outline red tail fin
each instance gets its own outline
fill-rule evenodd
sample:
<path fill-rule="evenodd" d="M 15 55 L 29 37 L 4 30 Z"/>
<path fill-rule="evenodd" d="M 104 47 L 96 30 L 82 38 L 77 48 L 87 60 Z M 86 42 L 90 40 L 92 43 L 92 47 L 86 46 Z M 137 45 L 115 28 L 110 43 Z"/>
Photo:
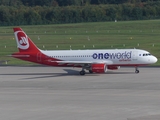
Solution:
<path fill-rule="evenodd" d="M 38 48 L 26 34 L 21 28 L 13 28 L 16 40 L 18 49 L 19 49 L 19 52 L 31 52 L 29 53 L 33 52 L 36 53 L 34 52 L 39 52 L 40 50 Z"/>

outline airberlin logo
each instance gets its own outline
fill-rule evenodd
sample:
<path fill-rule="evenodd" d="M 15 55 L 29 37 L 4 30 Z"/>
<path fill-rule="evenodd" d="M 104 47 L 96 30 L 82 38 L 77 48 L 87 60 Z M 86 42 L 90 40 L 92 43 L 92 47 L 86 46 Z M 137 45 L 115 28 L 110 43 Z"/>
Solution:
<path fill-rule="evenodd" d="M 17 31 L 16 33 L 15 31 L 16 41 L 17 39 L 18 48 L 23 49 L 24 50 L 29 48 L 29 45 L 28 38 L 25 33 L 21 31 Z"/>
<path fill-rule="evenodd" d="M 122 52 L 114 53 L 95 53 L 92 55 L 93 59 L 113 59 L 126 60 L 130 60 L 131 58 L 132 51 L 131 53 L 131 51 L 129 52 L 125 51 L 125 52 L 120 53 Z"/>

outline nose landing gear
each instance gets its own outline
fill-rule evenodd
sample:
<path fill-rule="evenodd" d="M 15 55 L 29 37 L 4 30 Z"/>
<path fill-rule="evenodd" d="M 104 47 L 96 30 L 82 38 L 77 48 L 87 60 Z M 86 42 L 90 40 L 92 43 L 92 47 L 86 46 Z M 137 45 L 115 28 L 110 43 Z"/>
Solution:
<path fill-rule="evenodd" d="M 137 65 L 135 68 L 135 73 L 139 73 L 140 71 L 139 72 Z"/>

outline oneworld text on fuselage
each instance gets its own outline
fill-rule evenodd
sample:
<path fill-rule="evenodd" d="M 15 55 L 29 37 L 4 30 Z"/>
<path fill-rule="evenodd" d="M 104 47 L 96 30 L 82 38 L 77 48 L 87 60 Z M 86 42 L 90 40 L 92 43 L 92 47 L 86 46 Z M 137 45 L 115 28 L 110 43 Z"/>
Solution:
<path fill-rule="evenodd" d="M 93 59 L 119 59 L 120 60 L 121 59 L 126 60 L 131 59 L 132 53 L 132 51 L 128 52 L 126 51 L 124 52 L 110 53 L 95 53 L 92 55 Z"/>

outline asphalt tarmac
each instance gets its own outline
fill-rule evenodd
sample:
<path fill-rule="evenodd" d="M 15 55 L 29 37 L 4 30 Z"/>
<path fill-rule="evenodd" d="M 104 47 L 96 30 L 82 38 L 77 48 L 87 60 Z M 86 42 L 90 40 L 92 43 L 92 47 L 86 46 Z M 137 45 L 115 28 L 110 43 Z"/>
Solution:
<path fill-rule="evenodd" d="M 46 67 L 0 67 L 0 116 L 1 120 L 160 120 L 160 68 L 149 67 L 145 68 L 139 68 L 140 72 L 139 74 L 134 73 L 134 68 L 122 68 L 116 71 L 110 71 L 105 74 L 89 74 L 89 73 L 84 76 L 79 75 L 80 69 L 76 68 L 68 68 Z"/>

